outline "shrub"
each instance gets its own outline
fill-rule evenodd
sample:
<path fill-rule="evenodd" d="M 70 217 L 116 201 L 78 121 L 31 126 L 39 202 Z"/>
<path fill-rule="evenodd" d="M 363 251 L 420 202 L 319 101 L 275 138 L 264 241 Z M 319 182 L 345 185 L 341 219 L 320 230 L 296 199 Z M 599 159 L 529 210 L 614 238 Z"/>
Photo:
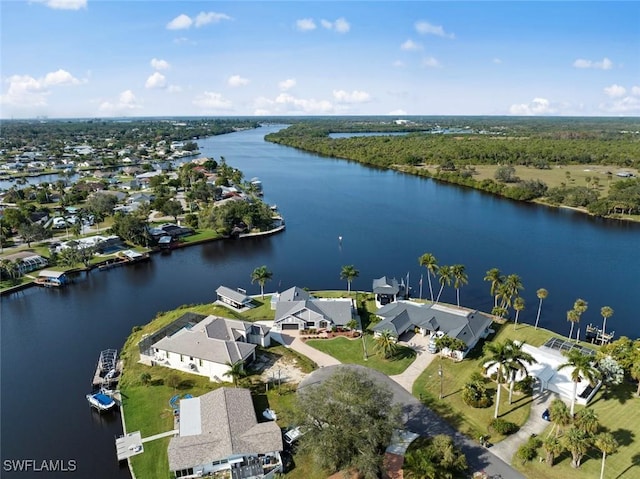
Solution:
<path fill-rule="evenodd" d="M 531 393 L 533 389 L 533 385 L 536 380 L 531 376 L 527 376 L 527 377 L 515 383 L 514 390 L 527 394 Z"/>
<path fill-rule="evenodd" d="M 497 433 L 504 435 L 509 435 L 514 433 L 518 431 L 519 427 L 515 424 L 509 421 L 503 419 L 497 418 L 490 421 L 489 428 Z"/>
<path fill-rule="evenodd" d="M 485 408 L 490 406 L 492 402 L 491 397 L 487 393 L 486 388 L 482 381 L 471 381 L 464 385 L 462 396 L 463 401 L 468 405 L 475 408 Z"/>

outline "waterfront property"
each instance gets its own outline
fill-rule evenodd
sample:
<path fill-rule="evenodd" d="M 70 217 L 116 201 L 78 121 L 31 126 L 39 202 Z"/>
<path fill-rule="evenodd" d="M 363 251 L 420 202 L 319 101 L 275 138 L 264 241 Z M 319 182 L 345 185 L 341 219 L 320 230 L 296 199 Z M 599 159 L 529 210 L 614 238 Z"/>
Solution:
<path fill-rule="evenodd" d="M 452 338 L 456 338 L 464 342 L 467 347 L 462 353 L 462 357 L 475 346 L 479 340 L 487 337 L 490 332 L 490 327 L 493 321 L 491 316 L 478 311 L 449 305 L 416 303 L 409 301 L 396 301 L 388 304 L 377 310 L 375 314 L 382 319 L 372 329 L 376 335 L 385 330 L 390 330 L 399 339 L 405 332 L 416 332 L 424 336 L 443 333 Z"/>
<path fill-rule="evenodd" d="M 48 270 L 41 270 L 39 274 L 35 281 L 35 284 L 46 287 L 60 287 L 66 285 L 68 282 L 68 278 L 64 272 Z"/>
<path fill-rule="evenodd" d="M 346 327 L 356 316 L 356 308 L 353 300 L 349 298 L 315 298 L 306 291 L 298 287 L 293 287 L 278 295 L 272 296 L 272 304 L 275 304 L 274 331 L 311 329 L 316 330 Z"/>
<path fill-rule="evenodd" d="M 212 381 L 222 382 L 231 365 L 240 361 L 246 365 L 252 362 L 256 356 L 256 345 L 267 347 L 270 343 L 270 327 L 249 322 L 213 316 L 206 316 L 193 313 L 186 313 L 168 326 L 139 342 L 140 359 L 143 363 L 156 364 L 178 370 L 209 377 Z"/>
<path fill-rule="evenodd" d="M 4 256 L 3 259 L 13 261 L 17 264 L 17 268 L 20 274 L 25 274 L 29 272 L 43 268 L 48 266 L 48 260 L 45 258 L 30 251 L 22 251 L 24 252 L 19 252 L 9 255 Z"/>
<path fill-rule="evenodd" d="M 238 310 L 242 310 L 253 307 L 253 299 L 240 291 L 236 291 L 224 286 L 219 286 L 216 291 L 218 301 L 225 305 L 230 306 Z"/>
<path fill-rule="evenodd" d="M 385 276 L 373 280 L 373 286 L 372 290 L 375 296 L 376 306 L 380 307 L 400 299 L 405 299 L 406 289 L 404 283 L 399 284 L 396 278 L 389 278 Z"/>
<path fill-rule="evenodd" d="M 280 453 L 283 449 L 283 444 L 281 430 L 274 421 L 258 423 L 255 413 L 250 390 L 241 388 L 228 388 L 224 387 L 197 397 L 180 400 L 179 413 L 179 436 L 171 438 L 168 448 L 169 469 L 178 477 L 196 477 L 222 471 L 229 471 L 232 479 L 256 478 L 272 478 L 283 469 Z"/>

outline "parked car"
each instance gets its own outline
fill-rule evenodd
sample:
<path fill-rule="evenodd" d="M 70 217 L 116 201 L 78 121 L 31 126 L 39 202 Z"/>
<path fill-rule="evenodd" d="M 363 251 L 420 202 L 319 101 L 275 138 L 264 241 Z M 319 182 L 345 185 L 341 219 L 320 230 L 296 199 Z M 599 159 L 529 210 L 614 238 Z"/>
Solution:
<path fill-rule="evenodd" d="M 546 421 L 550 421 L 550 413 L 549 409 L 545 409 L 545 410 L 542 414 L 542 419 Z"/>

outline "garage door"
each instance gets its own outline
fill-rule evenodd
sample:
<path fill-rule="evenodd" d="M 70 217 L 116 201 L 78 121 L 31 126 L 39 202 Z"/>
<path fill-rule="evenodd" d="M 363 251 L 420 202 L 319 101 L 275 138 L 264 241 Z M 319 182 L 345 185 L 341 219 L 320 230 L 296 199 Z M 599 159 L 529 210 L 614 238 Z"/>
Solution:
<path fill-rule="evenodd" d="M 298 330 L 299 327 L 298 324 L 292 323 L 294 324 L 282 324 L 282 330 Z"/>

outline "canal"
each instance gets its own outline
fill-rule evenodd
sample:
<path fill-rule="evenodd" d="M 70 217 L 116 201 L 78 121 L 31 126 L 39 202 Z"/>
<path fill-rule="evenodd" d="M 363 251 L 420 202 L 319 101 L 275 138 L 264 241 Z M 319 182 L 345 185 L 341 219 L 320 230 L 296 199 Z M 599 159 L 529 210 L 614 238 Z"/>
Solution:
<path fill-rule="evenodd" d="M 249 294 L 259 294 L 259 285 L 250 283 L 250 274 L 257 266 L 265 265 L 274 273 L 265 290 L 283 290 L 294 285 L 316 289 L 346 289 L 346 282 L 339 278 L 341 266 L 352 264 L 361 272 L 351 288 L 370 291 L 372 279 L 386 275 L 406 280 L 407 274 L 415 295 L 419 295 L 419 256 L 427 251 L 435 255 L 440 265 L 464 264 L 470 281 L 460 291 L 462 304 L 489 311 L 492 305 L 488 283 L 483 280 L 486 270 L 497 266 L 504 274 L 516 273 L 522 277 L 526 307 L 519 320 L 533 323 L 537 307 L 536 289 L 545 287 L 550 293 L 542 308 L 541 326 L 568 335 L 566 313 L 578 296 L 590 304 L 579 325 L 601 322 L 600 307 L 607 305 L 616 310 L 606 329 L 637 338 L 639 330 L 634 320 L 640 305 L 638 286 L 640 225 L 594 219 L 573 212 L 513 202 L 475 191 L 344 161 L 329 159 L 264 142 L 264 135 L 283 127 L 276 125 L 200 140 L 201 155 L 225 161 L 243 171 L 247 179 L 258 176 L 264 185 L 266 202 L 277 205 L 288 223 L 286 232 L 266 238 L 216 242 L 175 251 L 144 264 L 82 275 L 73 286 L 57 291 L 34 288 L 3 298 L 0 305 L 2 461 L 23 459 L 73 461 L 75 471 L 50 473 L 32 472 L 11 473 L 3 468 L 2 477 L 128 478 L 128 469 L 117 466 L 113 439 L 122 432 L 118 415 L 100 417 L 89 408 L 85 399 L 101 349 L 120 348 L 133 326 L 149 322 L 157 313 L 185 304 L 213 301 L 218 285 L 245 288 Z M 442 301 L 455 302 L 455 290 L 450 286 L 443 292 Z M 426 275 L 423 282 L 423 298 L 428 295 Z"/>

